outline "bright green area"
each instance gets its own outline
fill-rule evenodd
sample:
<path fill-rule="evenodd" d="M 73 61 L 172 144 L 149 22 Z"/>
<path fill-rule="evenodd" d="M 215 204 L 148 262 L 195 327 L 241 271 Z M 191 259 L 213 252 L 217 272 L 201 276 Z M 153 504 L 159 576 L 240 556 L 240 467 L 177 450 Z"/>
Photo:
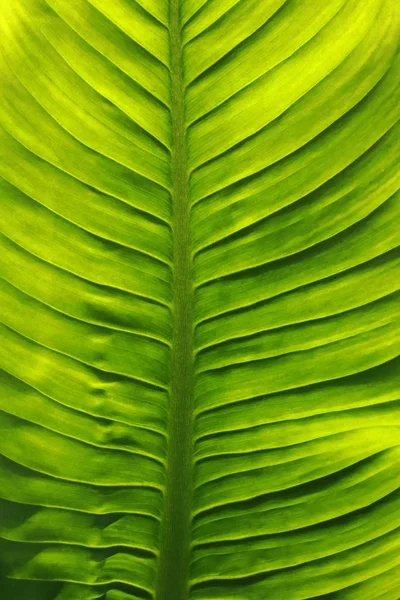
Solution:
<path fill-rule="evenodd" d="M 7 0 L 0 6 L 0 600 L 398 600 L 400 596 L 400 126 L 400 12 L 397 0 Z"/>

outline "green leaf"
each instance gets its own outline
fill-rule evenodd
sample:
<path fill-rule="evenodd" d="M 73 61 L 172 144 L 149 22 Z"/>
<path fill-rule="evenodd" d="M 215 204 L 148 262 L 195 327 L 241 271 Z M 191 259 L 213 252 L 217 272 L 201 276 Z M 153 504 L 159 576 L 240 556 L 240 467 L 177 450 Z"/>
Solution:
<path fill-rule="evenodd" d="M 2 3 L 0 25 L 0 303 L 0 567 L 2 600 L 396 600 L 400 597 L 400 230 L 399 225 L 400 9 L 396 0 L 10 0 Z"/>

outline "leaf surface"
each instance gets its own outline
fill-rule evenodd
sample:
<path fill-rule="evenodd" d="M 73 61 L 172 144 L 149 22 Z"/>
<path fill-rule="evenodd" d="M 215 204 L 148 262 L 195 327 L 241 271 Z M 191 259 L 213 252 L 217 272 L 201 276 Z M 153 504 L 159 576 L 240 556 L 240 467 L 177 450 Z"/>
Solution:
<path fill-rule="evenodd" d="M 11 0 L 1 6 L 0 78 L 1 310 L 0 325 L 0 555 L 4 600 L 310 600 L 397 600 L 400 594 L 399 200 L 400 10 L 395 0 L 334 0 L 318 7 L 314 0 Z"/>

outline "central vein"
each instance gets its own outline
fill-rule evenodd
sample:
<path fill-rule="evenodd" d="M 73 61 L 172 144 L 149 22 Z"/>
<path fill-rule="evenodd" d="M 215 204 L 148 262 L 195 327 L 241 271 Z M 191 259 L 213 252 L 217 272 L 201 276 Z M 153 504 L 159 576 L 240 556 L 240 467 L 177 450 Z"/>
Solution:
<path fill-rule="evenodd" d="M 180 17 L 180 0 L 171 0 L 170 9 L 172 143 L 173 224 L 174 248 L 174 311 L 172 369 L 168 458 L 165 506 L 161 537 L 161 541 L 157 600 L 187 600 L 190 533 L 190 520 L 192 481 L 192 429 L 193 357 L 192 340 L 193 336 L 191 255 L 190 248 L 190 212 L 188 188 L 188 177 L 186 165 L 186 147 L 184 105 L 184 91 L 181 44 Z"/>

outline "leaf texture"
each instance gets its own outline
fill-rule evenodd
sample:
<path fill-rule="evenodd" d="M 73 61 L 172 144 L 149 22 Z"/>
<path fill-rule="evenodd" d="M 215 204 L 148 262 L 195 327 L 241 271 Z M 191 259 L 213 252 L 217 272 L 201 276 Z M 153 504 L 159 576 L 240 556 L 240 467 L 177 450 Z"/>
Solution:
<path fill-rule="evenodd" d="M 3 600 L 310 600 L 398 600 L 400 593 L 400 456 L 399 201 L 400 10 L 396 0 L 256 0 L 11 0 L 1 5 L 0 70 L 1 317 L 0 384 L 0 556 Z"/>

